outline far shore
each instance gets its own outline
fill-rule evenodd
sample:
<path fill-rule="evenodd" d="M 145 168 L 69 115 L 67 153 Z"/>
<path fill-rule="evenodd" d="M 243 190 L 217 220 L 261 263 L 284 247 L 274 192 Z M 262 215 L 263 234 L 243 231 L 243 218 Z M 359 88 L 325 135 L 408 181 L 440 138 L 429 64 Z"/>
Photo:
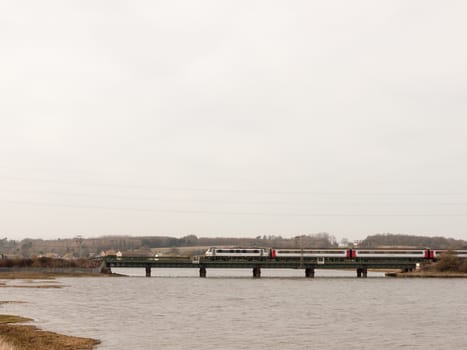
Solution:
<path fill-rule="evenodd" d="M 413 272 L 391 272 L 385 273 L 386 277 L 401 278 L 467 278 L 467 273 L 453 272 L 447 272 L 427 271 L 417 271 Z"/>
<path fill-rule="evenodd" d="M 85 273 L 63 272 L 46 272 L 38 271 L 36 272 L 29 269 L 25 271 L 20 271 L 16 270 L 11 272 L 6 272 L 4 271 L 0 272 L 0 280 L 3 279 L 45 279 L 43 280 L 51 279 L 51 280 L 62 277 L 109 277 L 125 277 L 125 275 L 118 274 L 114 273 Z"/>

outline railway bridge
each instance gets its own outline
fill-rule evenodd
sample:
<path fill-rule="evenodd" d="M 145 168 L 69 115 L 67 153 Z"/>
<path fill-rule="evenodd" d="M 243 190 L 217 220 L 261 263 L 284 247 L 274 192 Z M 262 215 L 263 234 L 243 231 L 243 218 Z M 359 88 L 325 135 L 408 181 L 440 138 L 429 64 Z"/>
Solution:
<path fill-rule="evenodd" d="M 151 277 L 151 272 L 152 268 L 192 268 L 199 269 L 199 277 L 207 277 L 207 269 L 251 269 L 253 278 L 257 278 L 261 277 L 261 269 L 304 269 L 305 277 L 312 278 L 315 276 L 315 269 L 351 269 L 356 271 L 356 276 L 360 278 L 366 278 L 368 269 L 398 269 L 406 271 L 411 271 L 415 269 L 417 265 L 427 261 L 425 259 L 401 258 L 394 259 L 384 258 L 350 259 L 328 258 L 316 258 L 310 259 L 292 258 L 280 260 L 281 259 L 242 258 L 212 259 L 203 256 L 187 257 L 133 257 L 129 256 L 125 257 L 108 256 L 103 259 L 102 271 L 110 272 L 113 267 L 136 268 L 144 268 L 146 273 L 146 277 Z"/>

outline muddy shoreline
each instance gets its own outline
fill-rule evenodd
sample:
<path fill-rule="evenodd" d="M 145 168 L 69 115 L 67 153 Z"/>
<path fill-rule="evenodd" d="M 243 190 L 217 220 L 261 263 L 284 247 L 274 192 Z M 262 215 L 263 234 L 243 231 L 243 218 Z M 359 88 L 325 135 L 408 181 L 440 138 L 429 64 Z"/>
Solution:
<path fill-rule="evenodd" d="M 423 272 L 389 272 L 385 274 L 386 277 L 399 278 L 467 278 L 467 273 L 447 272 L 425 272 L 421 271 Z"/>
<path fill-rule="evenodd" d="M 0 324 L 0 337 L 5 347 L 7 346 L 12 349 L 31 350 L 45 349 L 50 350 L 93 350 L 100 342 L 99 340 L 88 338 L 84 338 L 65 335 L 47 331 L 41 330 L 34 326 L 28 325 Z"/>
<path fill-rule="evenodd" d="M 35 326 L 26 324 L 34 320 L 15 315 L 8 315 L 0 314 L 0 350 L 36 350 L 40 349 L 55 350 L 89 350 L 94 349 L 96 345 L 100 344 L 99 340 L 95 339 L 78 337 L 42 330 Z M 120 277 L 122 275 L 97 273 L 93 272 L 87 273 L 72 271 L 48 272 L 41 269 L 35 270 L 28 269 L 25 271 L 4 271 L 0 272 L 0 288 L 62 288 L 63 286 L 59 284 L 46 284 L 54 282 L 56 278 L 65 277 L 71 277 L 75 278 L 86 277 Z M 20 280 L 35 282 L 39 284 L 22 285 L 10 284 L 5 281 Z M 0 305 L 10 303 L 19 303 L 22 301 L 0 301 Z"/>

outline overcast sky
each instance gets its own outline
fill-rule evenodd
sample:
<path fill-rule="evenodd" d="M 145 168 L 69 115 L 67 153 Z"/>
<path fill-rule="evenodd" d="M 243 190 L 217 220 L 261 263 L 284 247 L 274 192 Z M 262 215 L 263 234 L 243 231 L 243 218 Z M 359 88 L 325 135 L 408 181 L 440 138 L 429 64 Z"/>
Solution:
<path fill-rule="evenodd" d="M 91 237 L 114 234 L 143 235 L 253 236 L 274 234 L 286 237 L 326 231 L 340 238 L 361 239 L 370 234 L 385 232 L 424 235 L 441 235 L 467 240 L 467 3 L 463 1 L 288 1 L 191 1 L 124 1 L 5 0 L 0 2 L 0 239 L 44 238 Z"/>

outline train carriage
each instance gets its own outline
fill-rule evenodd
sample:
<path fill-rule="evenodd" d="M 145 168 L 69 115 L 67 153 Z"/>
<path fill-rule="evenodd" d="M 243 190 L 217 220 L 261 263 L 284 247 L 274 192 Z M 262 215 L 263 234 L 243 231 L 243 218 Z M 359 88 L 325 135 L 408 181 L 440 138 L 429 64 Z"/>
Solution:
<path fill-rule="evenodd" d="M 429 257 L 428 250 L 421 249 L 419 250 L 397 250 L 393 249 L 389 250 L 385 249 L 353 249 L 352 252 L 352 257 L 355 258 L 414 258 L 421 259 Z"/>
<path fill-rule="evenodd" d="M 314 257 L 340 258 L 349 257 L 347 249 L 272 249 L 271 253 L 271 257 L 276 258 L 298 258 L 305 257 L 303 258 Z"/>
<path fill-rule="evenodd" d="M 451 254 L 457 257 L 462 258 L 467 258 L 467 250 L 431 250 L 431 258 L 435 258 L 435 259 L 439 258 L 444 254 Z"/>
<path fill-rule="evenodd" d="M 205 257 L 217 258 L 215 257 L 224 258 L 232 257 L 243 258 L 241 257 L 247 258 L 251 258 L 255 257 L 258 258 L 265 257 L 269 257 L 269 249 L 263 248 L 222 248 L 210 247 L 205 253 Z"/>

